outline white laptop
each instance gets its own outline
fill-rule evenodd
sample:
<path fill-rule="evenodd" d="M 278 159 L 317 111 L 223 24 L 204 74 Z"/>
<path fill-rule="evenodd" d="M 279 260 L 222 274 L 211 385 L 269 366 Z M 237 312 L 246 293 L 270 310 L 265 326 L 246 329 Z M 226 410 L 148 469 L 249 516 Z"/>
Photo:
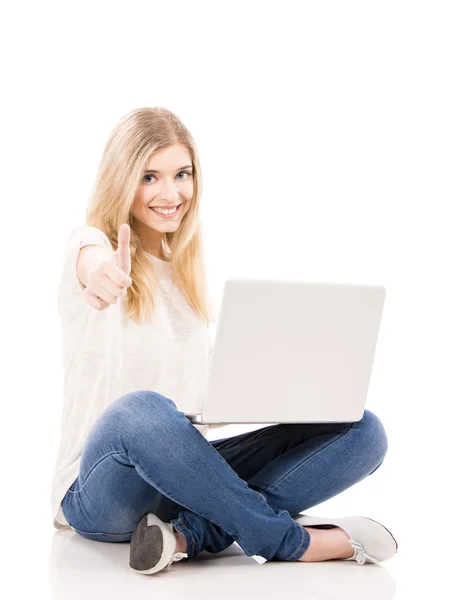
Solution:
<path fill-rule="evenodd" d="M 386 291 L 384 287 L 377 286 L 234 278 L 226 280 L 219 314 L 205 397 L 185 415 L 194 423 L 232 423 L 236 424 L 350 422 L 358 421 L 363 417 Z"/>

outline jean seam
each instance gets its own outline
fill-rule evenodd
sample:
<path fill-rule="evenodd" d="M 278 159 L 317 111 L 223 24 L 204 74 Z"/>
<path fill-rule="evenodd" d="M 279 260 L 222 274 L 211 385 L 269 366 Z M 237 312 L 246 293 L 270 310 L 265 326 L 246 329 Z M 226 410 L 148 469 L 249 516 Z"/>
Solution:
<path fill-rule="evenodd" d="M 86 531 L 70 526 L 78 533 L 89 535 L 99 535 L 115 537 L 132 535 L 134 532 L 134 530 L 130 532 L 118 533 L 116 533 L 98 532 L 99 531 L 91 532 Z"/>
<path fill-rule="evenodd" d="M 67 490 L 69 493 L 74 494 L 81 492 L 91 474 L 96 466 L 98 466 L 101 462 L 107 458 L 112 455 L 116 455 L 118 454 L 126 456 L 127 455 L 123 452 L 119 451 L 112 451 L 107 454 L 104 455 L 97 460 L 91 468 L 87 474 L 81 486 L 78 490 Z"/>
<path fill-rule="evenodd" d="M 304 544 L 305 538 L 306 537 L 304 532 L 308 533 L 301 525 L 300 528 L 302 536 L 302 540 L 300 544 L 297 548 L 290 556 L 285 559 L 286 561 L 290 561 L 299 551 Z M 304 552 L 306 552 L 307 548 L 306 548 Z"/>

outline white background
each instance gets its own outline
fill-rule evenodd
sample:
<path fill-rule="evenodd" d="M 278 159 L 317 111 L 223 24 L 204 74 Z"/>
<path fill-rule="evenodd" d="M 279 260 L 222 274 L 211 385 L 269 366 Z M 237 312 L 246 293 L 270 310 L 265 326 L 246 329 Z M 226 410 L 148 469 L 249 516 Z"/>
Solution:
<path fill-rule="evenodd" d="M 42 597 L 69 598 L 68 586 L 58 568 L 50 510 L 50 485 L 59 436 L 63 384 L 56 296 L 63 250 L 70 231 L 82 222 L 105 140 L 120 117 L 138 106 L 163 106 L 175 112 L 191 131 L 199 147 L 205 185 L 201 211 L 211 291 L 218 307 L 225 278 L 244 275 L 386 286 L 387 293 L 366 406 L 382 419 L 390 442 L 384 464 L 373 476 L 308 513 L 323 516 L 366 515 L 383 523 L 395 534 L 400 547 L 398 555 L 385 566 L 397 583 L 398 594 L 436 580 L 449 532 L 447 513 L 449 384 L 449 160 L 450 156 L 449 7 L 447 2 L 388 1 L 272 2 L 51 2 L 19 2 L 1 11 L 2 94 L 1 98 L 2 218 L 2 517 L 8 574 L 18 574 L 19 589 L 40 590 Z M 208 435 L 210 440 L 240 433 L 252 427 L 231 426 Z M 81 585 L 83 570 L 75 577 Z"/>

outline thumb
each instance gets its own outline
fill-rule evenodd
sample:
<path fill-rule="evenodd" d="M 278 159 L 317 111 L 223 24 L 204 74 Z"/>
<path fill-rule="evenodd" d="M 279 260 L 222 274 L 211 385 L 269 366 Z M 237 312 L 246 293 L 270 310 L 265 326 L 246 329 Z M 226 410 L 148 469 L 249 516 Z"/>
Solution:
<path fill-rule="evenodd" d="M 130 275 L 131 269 L 130 239 L 130 228 L 128 224 L 125 223 L 120 226 L 118 233 L 118 247 L 116 251 L 117 261 L 119 267 L 128 275 Z"/>

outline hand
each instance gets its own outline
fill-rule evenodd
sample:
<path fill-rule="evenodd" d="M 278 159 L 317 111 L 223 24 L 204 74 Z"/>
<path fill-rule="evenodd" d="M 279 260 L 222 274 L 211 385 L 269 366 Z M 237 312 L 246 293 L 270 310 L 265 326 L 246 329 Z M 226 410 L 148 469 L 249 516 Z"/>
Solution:
<path fill-rule="evenodd" d="M 84 292 L 83 292 L 88 303 L 98 310 L 102 310 L 117 302 L 118 298 L 126 293 L 126 289 L 131 286 L 133 280 L 129 277 L 131 270 L 130 237 L 130 226 L 124 222 L 119 229 L 118 236 L 118 247 L 111 257 L 103 262 L 92 272 Z"/>

